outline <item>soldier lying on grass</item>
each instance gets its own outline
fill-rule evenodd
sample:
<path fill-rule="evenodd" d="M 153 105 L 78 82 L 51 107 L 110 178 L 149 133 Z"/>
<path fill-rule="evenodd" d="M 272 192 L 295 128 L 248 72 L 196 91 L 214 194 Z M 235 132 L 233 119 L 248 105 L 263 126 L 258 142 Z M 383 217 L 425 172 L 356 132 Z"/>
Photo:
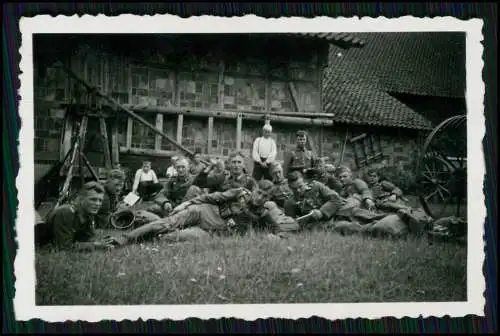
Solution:
<path fill-rule="evenodd" d="M 284 215 L 274 202 L 269 201 L 273 187 L 272 181 L 262 180 L 252 192 L 244 188 L 235 188 L 222 192 L 216 192 L 199 196 L 176 207 L 168 217 L 160 219 L 145 225 L 123 235 L 106 239 L 105 243 L 119 246 L 156 236 L 162 235 L 162 239 L 173 239 L 187 237 L 192 233 L 197 237 L 221 233 L 227 233 L 232 231 L 233 227 L 246 229 L 252 223 L 266 228 L 275 233 L 298 230 L 298 226 L 295 220 Z"/>
<path fill-rule="evenodd" d="M 299 171 L 295 171 L 289 174 L 288 183 L 294 194 L 294 199 L 289 199 L 285 204 L 285 213 L 290 216 L 300 216 L 299 222 L 301 229 L 314 228 L 323 228 L 332 229 L 342 234 L 351 233 L 385 234 L 398 236 L 405 234 L 409 231 L 420 231 L 423 224 L 428 222 L 428 217 L 415 215 L 415 213 L 401 210 L 396 214 L 390 216 L 384 213 L 378 213 L 360 207 L 360 202 L 351 202 L 341 197 L 338 193 L 319 182 L 313 181 L 306 182 Z"/>
<path fill-rule="evenodd" d="M 105 242 L 92 241 L 95 237 L 95 226 L 96 216 L 101 207 L 104 197 L 105 189 L 99 182 L 88 182 L 82 187 L 73 203 L 67 203 L 56 208 L 48 217 L 46 222 L 35 226 L 35 240 L 37 244 L 41 246 L 50 244 L 59 249 L 71 249 L 79 251 L 110 248 L 113 247 Z"/>
<path fill-rule="evenodd" d="M 371 191 L 377 209 L 384 211 L 392 212 L 396 212 L 401 209 L 405 209 L 409 207 L 406 200 L 403 196 L 402 190 L 395 185 L 389 181 L 385 179 L 381 179 L 380 175 L 376 169 L 369 169 L 366 173 L 366 180 Z"/>
<path fill-rule="evenodd" d="M 170 178 L 166 183 L 163 189 L 157 190 L 150 194 L 143 194 L 143 198 L 137 203 L 132 206 L 128 206 L 123 203 L 119 204 L 116 211 L 112 216 L 112 220 L 116 223 L 121 222 L 114 227 L 126 228 L 129 226 L 137 227 L 159 219 L 169 215 L 172 209 L 184 201 L 188 200 L 204 193 L 199 187 L 192 185 L 194 179 L 188 175 L 189 163 L 187 159 L 183 158 L 177 158 L 175 165 L 177 175 Z"/>

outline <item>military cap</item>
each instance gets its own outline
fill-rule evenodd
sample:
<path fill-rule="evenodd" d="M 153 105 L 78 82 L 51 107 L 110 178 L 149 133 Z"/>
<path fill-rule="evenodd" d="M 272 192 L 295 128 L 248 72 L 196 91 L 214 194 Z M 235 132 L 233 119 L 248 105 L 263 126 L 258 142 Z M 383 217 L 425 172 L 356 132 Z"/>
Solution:
<path fill-rule="evenodd" d="M 298 130 L 296 133 L 297 138 L 299 136 L 307 136 L 307 132 L 304 130 Z"/>

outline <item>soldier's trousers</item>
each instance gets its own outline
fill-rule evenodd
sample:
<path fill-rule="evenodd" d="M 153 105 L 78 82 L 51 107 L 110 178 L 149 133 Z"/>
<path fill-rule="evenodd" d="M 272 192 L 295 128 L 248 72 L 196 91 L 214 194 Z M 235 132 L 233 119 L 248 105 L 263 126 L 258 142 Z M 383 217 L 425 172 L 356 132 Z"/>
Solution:
<path fill-rule="evenodd" d="M 220 215 L 218 206 L 209 204 L 201 204 L 197 205 L 192 205 L 181 211 L 165 218 L 160 218 L 124 234 L 128 241 L 133 241 L 141 239 L 145 239 L 162 234 L 166 234 L 192 227 L 198 227 L 203 230 L 209 232 L 216 231 L 225 227 L 225 221 Z"/>
<path fill-rule="evenodd" d="M 402 202 L 398 201 L 391 202 L 393 201 L 381 201 L 376 203 L 376 207 L 381 210 L 383 211 L 390 212 L 396 212 L 399 210 L 403 209 L 407 209 L 410 207 Z"/>

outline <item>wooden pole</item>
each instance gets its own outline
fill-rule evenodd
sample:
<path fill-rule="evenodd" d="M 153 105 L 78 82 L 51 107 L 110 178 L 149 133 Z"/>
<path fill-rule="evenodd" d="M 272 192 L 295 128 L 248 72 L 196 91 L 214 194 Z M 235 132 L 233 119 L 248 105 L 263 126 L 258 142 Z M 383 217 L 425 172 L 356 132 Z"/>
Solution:
<path fill-rule="evenodd" d="M 62 160 L 67 154 L 71 149 L 72 143 L 73 121 L 71 116 L 69 112 L 67 111 L 65 115 L 64 123 L 64 127 L 61 147 L 62 149 L 60 152 L 60 159 Z"/>
<path fill-rule="evenodd" d="M 294 124 L 306 125 L 319 125 L 330 126 L 334 124 L 332 120 L 323 118 L 308 118 L 296 116 L 297 117 L 279 115 L 273 112 L 272 114 L 266 114 L 258 112 L 246 112 L 226 111 L 210 109 L 203 110 L 199 109 L 184 109 L 177 107 L 163 107 L 143 106 L 125 105 L 125 107 L 138 112 L 174 114 L 181 114 L 188 116 L 209 117 L 231 119 L 237 119 L 238 115 L 245 119 L 252 120 L 258 120 L 265 121 L 267 118 L 270 121 Z"/>
<path fill-rule="evenodd" d="M 213 129 L 214 123 L 214 116 L 213 118 L 212 116 L 208 118 L 208 138 L 207 151 L 208 155 L 210 155 L 212 150 Z"/>
<path fill-rule="evenodd" d="M 299 103 L 299 99 L 298 94 L 296 90 L 295 86 L 293 82 L 289 81 L 288 84 L 288 88 L 291 95 L 292 100 L 293 104 L 295 107 L 295 111 L 299 111 L 302 110 L 302 109 Z"/>
<path fill-rule="evenodd" d="M 156 128 L 162 130 L 163 128 L 163 114 L 159 113 L 156 116 L 156 125 L 155 123 Z M 156 134 L 155 141 L 155 150 L 161 150 L 162 137 L 160 135 Z"/>
<path fill-rule="evenodd" d="M 242 116 L 240 115 L 237 116 L 236 135 L 236 150 L 240 150 L 241 148 L 242 129 Z"/>
<path fill-rule="evenodd" d="M 343 163 L 343 161 L 345 150 L 347 144 L 348 134 L 348 129 L 346 126 L 345 138 L 342 146 L 341 153 L 339 160 L 339 165 Z"/>
<path fill-rule="evenodd" d="M 132 143 L 133 125 L 133 119 L 129 117 L 127 120 L 127 124 L 126 139 L 126 147 L 130 148 L 132 147 Z"/>
<path fill-rule="evenodd" d="M 119 121 L 115 118 L 112 123 L 111 128 L 112 128 L 111 135 L 111 150 L 112 162 L 114 166 L 118 165 L 119 163 L 119 151 L 120 153 L 119 146 L 119 135 L 117 122 Z"/>
<path fill-rule="evenodd" d="M 179 114 L 177 120 L 177 127 L 176 140 L 178 144 L 182 144 L 183 130 L 183 117 L 185 117 L 181 114 Z"/>
<path fill-rule="evenodd" d="M 99 120 L 100 128 L 102 139 L 104 151 L 105 161 L 105 167 L 110 170 L 112 166 L 110 150 L 110 145 L 108 136 L 106 122 L 105 120 L 102 116 Z"/>

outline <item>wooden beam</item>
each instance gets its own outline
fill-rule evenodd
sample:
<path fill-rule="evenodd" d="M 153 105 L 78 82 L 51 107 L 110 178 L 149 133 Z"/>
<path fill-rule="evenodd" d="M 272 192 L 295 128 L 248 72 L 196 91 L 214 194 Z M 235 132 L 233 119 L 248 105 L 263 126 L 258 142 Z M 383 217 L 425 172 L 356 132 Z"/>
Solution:
<path fill-rule="evenodd" d="M 237 118 L 236 131 L 236 150 L 240 150 L 241 148 L 242 129 L 242 119 L 243 119 L 241 114 L 238 114 Z"/>
<path fill-rule="evenodd" d="M 130 155 L 143 155 L 161 157 L 170 157 L 176 154 L 178 152 L 172 151 L 163 150 L 147 149 L 131 148 L 123 147 L 124 146 L 120 147 L 120 152 L 121 154 Z"/>
<path fill-rule="evenodd" d="M 61 149 L 59 152 L 60 156 L 60 160 L 62 160 L 71 149 L 72 143 L 73 121 L 73 120 L 69 112 L 67 111 L 65 116 L 64 123 L 63 135 L 61 141 Z"/>
<path fill-rule="evenodd" d="M 265 113 L 269 113 L 271 110 L 271 90 L 272 88 L 270 76 L 271 67 L 269 59 L 267 62 L 266 68 L 265 87 Z"/>
<path fill-rule="evenodd" d="M 176 141 L 177 143 L 182 145 L 182 141 L 183 123 L 183 114 L 179 114 L 177 120 L 177 128 Z"/>
<path fill-rule="evenodd" d="M 112 122 L 111 127 L 111 150 L 112 164 L 115 166 L 119 164 L 119 133 L 118 128 L 117 121 L 115 118 Z"/>
<path fill-rule="evenodd" d="M 275 113 L 271 114 L 265 114 L 257 112 L 240 112 L 212 110 L 203 110 L 199 109 L 195 110 L 184 110 L 180 108 L 164 107 L 154 107 L 152 106 L 148 107 L 140 106 L 136 108 L 131 108 L 131 110 L 147 113 L 159 113 L 172 114 L 203 117 L 209 117 L 231 119 L 236 119 L 239 114 L 245 119 L 252 120 L 265 121 L 267 118 L 271 121 L 285 123 L 305 125 L 319 125 L 330 126 L 335 123 L 330 119 L 318 118 L 293 117 L 277 115 Z"/>
<path fill-rule="evenodd" d="M 219 68 L 218 87 L 218 91 L 219 107 L 222 109 L 224 106 L 224 83 L 225 67 L 225 63 L 222 59 L 219 64 Z"/>
<path fill-rule="evenodd" d="M 360 140 L 366 137 L 367 135 L 368 134 L 364 133 L 360 135 L 352 138 L 350 140 L 351 144 L 352 143 L 356 141 Z"/>
<path fill-rule="evenodd" d="M 105 162 L 105 167 L 109 170 L 112 166 L 111 156 L 110 151 L 110 145 L 107 130 L 106 122 L 104 118 L 99 118 L 99 122 L 101 135 L 102 139 L 104 152 Z"/>
<path fill-rule="evenodd" d="M 240 112 L 243 116 L 250 114 L 260 115 L 264 117 L 270 113 L 262 111 L 239 110 L 221 109 L 210 109 L 190 108 L 170 107 L 166 107 L 144 106 L 127 104 L 123 107 L 139 112 L 161 113 L 172 114 L 180 114 L 198 116 L 205 116 L 209 115 L 215 117 L 222 116 L 226 113 L 233 113 L 236 115 Z M 308 118 L 333 118 L 335 114 L 329 113 L 299 112 L 291 112 L 273 111 L 271 115 L 278 116 L 284 116 Z"/>
<path fill-rule="evenodd" d="M 163 130 L 163 114 L 159 113 L 156 116 L 156 117 L 155 127 L 158 129 Z M 163 137 L 158 134 L 156 134 L 155 137 L 155 150 L 161 150 L 162 138 Z"/>
<path fill-rule="evenodd" d="M 295 111 L 299 111 L 302 110 L 301 106 L 300 106 L 298 98 L 298 94 L 296 90 L 295 86 L 293 82 L 289 81 L 288 84 L 288 88 L 291 95 L 292 100 L 293 104 L 295 107 Z"/>
<path fill-rule="evenodd" d="M 174 73 L 174 105 L 178 107 L 180 106 L 180 75 L 178 70 L 177 69 Z"/>
<path fill-rule="evenodd" d="M 133 119 L 129 117 L 127 121 L 127 125 L 126 142 L 126 147 L 130 148 L 132 145 L 132 139 L 133 123 Z"/>
<path fill-rule="evenodd" d="M 210 116 L 209 118 L 208 116 L 208 140 L 207 153 L 210 155 L 212 149 L 213 131 L 214 121 L 214 117 Z"/>

